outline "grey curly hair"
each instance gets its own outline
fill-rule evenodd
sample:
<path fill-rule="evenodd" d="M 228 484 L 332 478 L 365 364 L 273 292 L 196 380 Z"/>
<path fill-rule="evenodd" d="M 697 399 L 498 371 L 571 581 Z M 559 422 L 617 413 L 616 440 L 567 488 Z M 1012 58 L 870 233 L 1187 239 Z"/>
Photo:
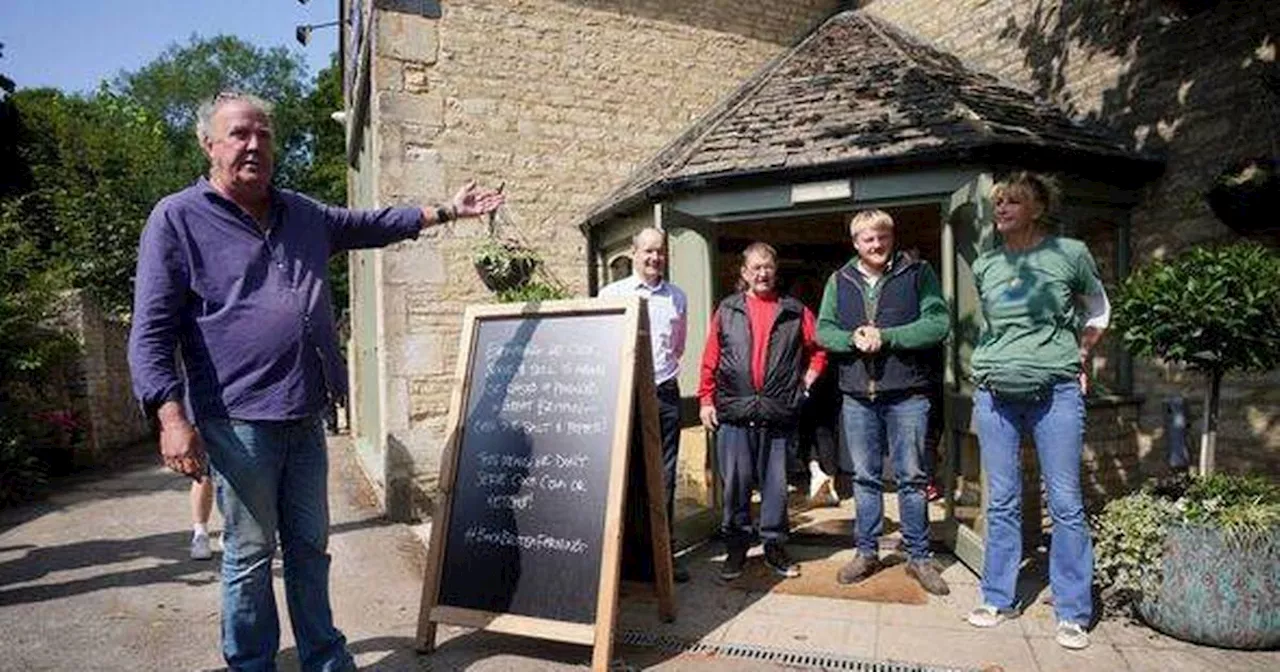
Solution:
<path fill-rule="evenodd" d="M 202 144 L 209 140 L 212 123 L 212 119 L 218 108 L 225 104 L 236 101 L 244 102 L 259 110 L 270 119 L 272 112 L 272 104 L 253 94 L 237 91 L 223 91 L 212 97 L 201 102 L 197 109 L 196 116 L 196 134 L 198 141 Z"/>

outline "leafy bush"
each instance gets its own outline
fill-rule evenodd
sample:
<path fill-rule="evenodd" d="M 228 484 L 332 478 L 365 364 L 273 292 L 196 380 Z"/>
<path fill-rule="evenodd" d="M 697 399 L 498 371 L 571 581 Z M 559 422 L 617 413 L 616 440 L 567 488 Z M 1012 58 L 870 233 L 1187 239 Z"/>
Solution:
<path fill-rule="evenodd" d="M 538 280 L 532 280 L 509 290 L 500 291 L 497 295 L 499 302 L 505 303 L 524 302 L 536 302 L 550 300 L 564 299 L 569 297 L 568 291 L 560 287 Z"/>
<path fill-rule="evenodd" d="M 0 427 L 0 507 L 20 502 L 29 498 L 46 481 L 45 468 L 25 436 L 8 423 L 9 418 L 3 418 Z"/>
<path fill-rule="evenodd" d="M 1115 609 L 1134 601 L 1143 594 L 1154 594 L 1159 585 L 1160 558 L 1168 524 L 1177 517 L 1177 510 L 1173 502 L 1157 495 L 1147 489 L 1138 493 L 1109 502 L 1097 519 L 1094 526 L 1095 548 L 1095 581 L 1104 588 L 1101 592 L 1104 606 Z"/>
<path fill-rule="evenodd" d="M 54 300 L 54 282 L 49 273 L 39 269 L 39 253 L 32 242 L 23 236 L 0 203 L 0 505 L 26 499 L 43 481 L 48 465 L 48 427 L 39 414 L 50 410 L 52 395 L 48 394 L 49 374 L 76 352 L 76 343 L 46 326 Z"/>
<path fill-rule="evenodd" d="M 1229 543 L 1240 545 L 1253 543 L 1280 526 L 1280 489 L 1262 477 L 1248 477 L 1230 476 L 1219 473 L 1192 482 L 1178 503 L 1183 518 L 1187 523 L 1210 526 L 1222 530 Z"/>
<path fill-rule="evenodd" d="M 1123 282 L 1115 310 L 1122 337 L 1133 354 L 1155 357 L 1205 372 L 1224 371 L 1268 371 L 1280 362 L 1280 254 L 1256 244 L 1238 243 L 1226 247 L 1196 247 L 1169 261 L 1155 262 L 1138 270 Z"/>
<path fill-rule="evenodd" d="M 1094 522 L 1095 556 L 1095 582 L 1099 585 L 1104 607 L 1116 612 L 1146 596 L 1155 596 L 1159 592 L 1164 545 L 1170 528 L 1179 525 L 1201 526 L 1220 531 L 1231 546 L 1238 548 L 1263 542 L 1271 535 L 1280 534 L 1280 489 L 1264 478 L 1218 474 L 1202 478 L 1181 477 L 1149 485 L 1138 492 L 1109 502 Z"/>
<path fill-rule="evenodd" d="M 1225 246 L 1194 248 L 1169 261 L 1157 261 L 1133 273 L 1121 285 L 1115 307 L 1116 322 L 1123 341 L 1134 355 L 1158 358 L 1208 374 L 1210 384 L 1207 391 L 1206 456 L 1202 455 L 1202 465 L 1212 466 L 1213 438 L 1216 434 L 1220 385 L 1224 374 L 1231 372 L 1265 372 L 1280 364 L 1280 253 L 1249 242 Z"/>

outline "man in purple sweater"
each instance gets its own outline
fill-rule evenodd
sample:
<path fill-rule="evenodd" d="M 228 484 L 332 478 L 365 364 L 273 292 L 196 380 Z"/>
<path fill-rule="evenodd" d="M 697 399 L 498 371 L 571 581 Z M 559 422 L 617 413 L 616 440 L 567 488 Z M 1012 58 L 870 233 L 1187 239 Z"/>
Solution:
<path fill-rule="evenodd" d="M 301 195 L 272 187 L 273 156 L 270 106 L 247 94 L 223 93 L 199 107 L 196 136 L 210 161 L 209 176 L 157 203 L 141 236 L 129 354 L 134 390 L 148 416 L 157 421 L 162 458 L 169 468 L 197 479 L 211 462 L 224 521 L 222 576 L 222 648 L 231 670 L 274 670 L 280 635 L 270 569 L 278 538 L 283 554 L 286 598 L 303 670 L 355 670 L 344 636 L 333 626 L 329 600 L 327 464 L 322 414 L 330 400 L 345 400 L 346 378 L 333 323 L 327 263 L 331 255 L 350 249 L 378 247 L 417 236 L 422 228 L 493 211 L 502 204 L 501 194 L 466 185 L 448 206 L 357 211 L 327 206 Z M 182 373 L 176 365 L 175 351 L 181 353 Z"/>

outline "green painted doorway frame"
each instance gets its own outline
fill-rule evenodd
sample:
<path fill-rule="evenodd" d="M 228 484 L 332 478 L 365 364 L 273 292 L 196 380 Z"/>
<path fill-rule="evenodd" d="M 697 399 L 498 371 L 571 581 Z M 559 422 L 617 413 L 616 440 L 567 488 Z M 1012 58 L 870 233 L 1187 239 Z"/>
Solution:
<path fill-rule="evenodd" d="M 780 184 L 684 194 L 658 206 L 658 219 L 682 247 L 694 247 L 682 240 L 687 236 L 702 237 L 707 250 L 714 250 L 719 229 L 736 221 L 791 217 L 801 214 L 933 204 L 940 208 L 941 223 L 943 292 L 951 310 L 952 330 L 947 345 L 944 399 L 944 435 L 948 457 L 944 478 L 946 520 L 943 529 L 944 543 L 964 564 L 980 574 L 984 549 L 981 530 L 960 525 L 955 515 L 955 475 L 963 435 L 971 434 L 972 387 L 967 383 L 968 358 L 976 341 L 979 316 L 976 290 L 970 266 L 975 258 L 991 241 L 991 173 L 981 168 L 962 167 L 953 169 L 922 170 L 849 177 L 849 197 L 820 202 L 796 202 L 797 184 Z M 715 295 L 712 259 L 699 260 L 696 254 L 678 252 L 673 248 L 670 261 L 671 273 L 692 286 L 698 285 L 709 288 L 708 303 Z M 696 319 L 692 297 L 689 320 Z M 680 268 L 691 263 L 696 269 Z M 702 319 L 710 320 L 710 309 Z"/>

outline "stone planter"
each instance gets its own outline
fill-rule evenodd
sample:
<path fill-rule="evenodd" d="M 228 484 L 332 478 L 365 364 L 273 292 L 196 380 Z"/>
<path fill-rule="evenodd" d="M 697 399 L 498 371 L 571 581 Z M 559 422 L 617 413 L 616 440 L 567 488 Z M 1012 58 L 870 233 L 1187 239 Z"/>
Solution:
<path fill-rule="evenodd" d="M 1182 640 L 1219 647 L 1242 649 L 1264 649 L 1280 647 L 1280 530 L 1263 541 L 1243 548 L 1230 548 L 1218 530 L 1193 526 L 1174 526 L 1169 532 L 1162 559 L 1163 578 L 1158 596 L 1140 601 L 1137 610 L 1142 619 L 1158 631 Z"/>

